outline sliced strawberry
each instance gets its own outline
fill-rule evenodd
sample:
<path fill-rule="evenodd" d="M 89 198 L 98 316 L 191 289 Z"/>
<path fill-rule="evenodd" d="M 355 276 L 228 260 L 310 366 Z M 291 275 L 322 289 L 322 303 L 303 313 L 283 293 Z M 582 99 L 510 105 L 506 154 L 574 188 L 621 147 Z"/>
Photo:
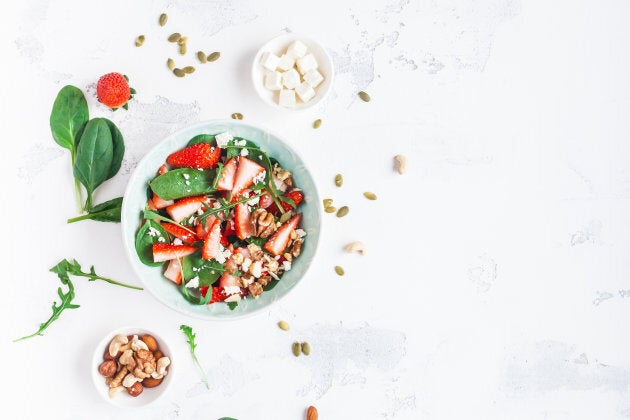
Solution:
<path fill-rule="evenodd" d="M 304 197 L 304 193 L 300 190 L 293 189 L 282 196 L 291 199 L 295 203 L 295 207 L 288 203 L 280 200 L 282 206 L 285 211 L 289 211 L 293 209 L 299 205 L 303 201 Z M 274 202 L 267 209 L 268 212 L 273 214 L 277 216 L 277 215 L 281 214 L 280 213 L 277 206 Z"/>
<path fill-rule="evenodd" d="M 190 197 L 182 199 L 171 205 L 166 208 L 167 213 L 170 215 L 173 220 L 179 223 L 182 220 L 192 215 L 202 208 L 202 203 L 206 200 L 206 196 L 197 196 L 195 197 Z"/>
<path fill-rule="evenodd" d="M 226 226 L 224 230 L 224 236 L 228 237 L 229 236 L 236 234 L 234 223 L 234 221 L 233 220 L 229 220 L 226 224 Z"/>
<path fill-rule="evenodd" d="M 184 257 L 184 256 L 189 255 L 195 252 L 196 248 L 192 246 L 188 245 L 175 245 L 164 243 L 155 243 L 152 245 L 153 257 L 154 262 L 161 262 Z"/>
<path fill-rule="evenodd" d="M 291 231 L 295 230 L 300 220 L 301 214 L 296 214 L 296 215 L 279 227 L 277 231 L 270 237 L 264 245 L 264 249 L 271 253 L 275 255 L 280 255 L 286 248 L 290 239 Z"/>
<path fill-rule="evenodd" d="M 208 303 L 210 304 L 223 301 L 227 298 L 222 288 L 217 286 L 212 286 L 212 292 L 211 299 Z M 200 288 L 201 294 L 205 299 L 209 288 L 208 286 L 203 286 Z"/>
<path fill-rule="evenodd" d="M 264 167 L 245 157 L 241 156 L 239 159 L 238 167 L 235 175 L 234 184 L 232 190 L 232 200 L 236 201 L 244 190 L 253 184 L 255 178 L 265 171 Z"/>
<path fill-rule="evenodd" d="M 153 202 L 153 199 L 149 199 L 148 201 L 147 199 L 147 207 L 148 209 L 153 211 L 157 210 L 157 206 L 156 208 Z"/>
<path fill-rule="evenodd" d="M 198 238 L 202 240 L 206 237 L 208 232 L 204 228 L 202 223 L 198 223 L 196 227 L 196 233 Z"/>
<path fill-rule="evenodd" d="M 187 244 L 191 244 L 199 240 L 196 234 L 192 233 L 186 229 L 181 226 L 170 223 L 165 223 L 161 225 L 168 233 L 178 238 Z"/>
<path fill-rule="evenodd" d="M 219 160 L 221 152 L 221 149 L 217 147 L 213 147 L 207 143 L 197 143 L 169 155 L 167 159 L 167 163 L 173 166 L 203 169 L 208 168 L 213 168 Z"/>
<path fill-rule="evenodd" d="M 272 205 L 274 203 L 273 199 L 270 194 L 265 192 L 260 198 L 259 203 L 259 207 L 265 209 Z"/>
<path fill-rule="evenodd" d="M 235 208 L 235 216 L 234 218 L 236 234 L 239 239 L 243 240 L 250 237 L 254 235 L 254 227 L 252 223 L 249 210 L 247 205 L 242 203 L 238 203 Z"/>
<path fill-rule="evenodd" d="M 174 200 L 165 200 L 161 198 L 156 194 L 154 192 L 152 202 L 153 200 L 153 205 L 158 209 L 162 209 L 174 204 Z"/>
<path fill-rule="evenodd" d="M 169 171 L 166 164 L 162 164 L 158 170 L 157 174 L 158 176 L 163 174 Z"/>
<path fill-rule="evenodd" d="M 237 170 L 237 161 L 236 157 L 233 157 L 226 162 L 224 167 L 220 174 L 220 177 L 216 187 L 217 190 L 231 191 L 233 187 L 234 183 L 234 177 Z"/>
<path fill-rule="evenodd" d="M 173 282 L 178 285 L 181 285 L 182 281 L 182 276 L 181 267 L 178 259 L 171 259 L 164 273 L 165 277 Z"/>
<path fill-rule="evenodd" d="M 217 257 L 221 251 L 220 243 L 221 239 L 221 228 L 220 230 L 221 220 L 216 219 L 213 223 L 209 230 L 209 232 L 205 238 L 202 249 L 202 258 L 208 260 Z"/>

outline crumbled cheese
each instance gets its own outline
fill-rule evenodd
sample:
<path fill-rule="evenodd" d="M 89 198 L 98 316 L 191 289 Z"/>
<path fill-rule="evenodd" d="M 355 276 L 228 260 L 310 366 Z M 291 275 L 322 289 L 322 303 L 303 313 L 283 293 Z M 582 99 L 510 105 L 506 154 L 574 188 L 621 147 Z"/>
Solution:
<path fill-rule="evenodd" d="M 223 257 L 227 259 L 228 258 L 232 255 L 232 252 L 228 249 L 226 249 L 222 251 L 222 253 Z"/>
<path fill-rule="evenodd" d="M 291 269 L 292 263 L 286 260 L 284 261 L 283 262 L 283 267 L 284 271 L 290 271 Z"/>
<path fill-rule="evenodd" d="M 247 272 L 249 268 L 252 263 L 252 260 L 248 258 L 245 258 L 242 264 L 242 270 L 245 272 Z"/>
<path fill-rule="evenodd" d="M 188 220 L 188 224 L 190 225 L 194 225 L 192 224 L 194 223 L 196 219 L 195 216 L 191 216 Z"/>
<path fill-rule="evenodd" d="M 233 294 L 224 300 L 224 302 L 236 302 L 241 300 L 241 295 L 239 294 Z"/>
<path fill-rule="evenodd" d="M 197 267 L 192 267 L 192 271 L 196 271 L 195 272 L 199 271 L 199 268 Z"/>
<path fill-rule="evenodd" d="M 247 145 L 247 141 L 244 139 L 240 140 L 235 140 L 234 143 L 235 146 L 245 146 Z"/>
<path fill-rule="evenodd" d="M 221 207 L 221 203 L 217 201 L 215 201 L 214 203 L 213 201 L 212 207 L 213 209 L 217 209 Z"/>
<path fill-rule="evenodd" d="M 204 213 L 203 208 L 202 210 L 201 208 L 197 210 L 197 214 L 200 215 L 202 215 Z"/>
<path fill-rule="evenodd" d="M 172 243 L 174 245 L 182 245 L 183 243 L 181 239 L 177 238 L 175 238 Z"/>
<path fill-rule="evenodd" d="M 240 287 L 236 286 L 225 286 L 223 289 L 225 294 L 228 295 L 236 294 L 241 292 L 241 291 Z"/>
<path fill-rule="evenodd" d="M 190 181 L 186 180 L 185 183 L 186 185 L 190 185 Z"/>
<path fill-rule="evenodd" d="M 186 173 L 184 173 L 183 176 L 187 181 L 190 177 L 190 175 Z"/>
<path fill-rule="evenodd" d="M 302 238 L 302 237 L 306 236 L 306 232 L 302 229 L 296 229 L 295 231 L 297 235 L 298 238 Z"/>
<path fill-rule="evenodd" d="M 188 288 L 195 288 L 199 287 L 199 277 L 197 276 L 195 276 L 187 282 L 185 286 Z"/>
<path fill-rule="evenodd" d="M 191 189 L 186 189 L 186 192 L 191 192 Z"/>
<path fill-rule="evenodd" d="M 259 195 L 258 197 L 256 197 L 251 200 L 247 201 L 247 204 L 250 206 L 255 206 L 259 203 L 260 199 Z"/>
<path fill-rule="evenodd" d="M 249 150 L 247 149 L 241 149 L 240 154 L 242 156 L 247 156 L 249 154 Z"/>
<path fill-rule="evenodd" d="M 158 236 L 162 235 L 161 234 L 158 230 L 151 226 L 150 228 L 149 226 L 148 232 L 147 232 L 149 236 L 153 237 Z"/>
<path fill-rule="evenodd" d="M 266 171 L 263 171 L 252 180 L 254 185 L 258 183 L 259 183 L 263 182 L 266 176 Z"/>
<path fill-rule="evenodd" d="M 256 261 L 251 265 L 251 269 L 250 271 L 252 275 L 256 278 L 260 278 L 260 277 L 262 274 L 262 262 L 260 261 Z"/>
<path fill-rule="evenodd" d="M 159 242 L 165 243 L 166 241 L 164 237 L 160 236 L 158 239 L 158 243 Z"/>
<path fill-rule="evenodd" d="M 219 252 L 215 259 L 215 260 L 221 264 L 225 263 L 226 262 L 226 258 L 224 255 L 225 248 L 221 245 L 219 245 Z"/>
<path fill-rule="evenodd" d="M 229 132 L 226 132 L 218 134 L 215 136 L 215 140 L 219 148 L 225 148 L 229 142 L 233 139 L 233 137 Z"/>

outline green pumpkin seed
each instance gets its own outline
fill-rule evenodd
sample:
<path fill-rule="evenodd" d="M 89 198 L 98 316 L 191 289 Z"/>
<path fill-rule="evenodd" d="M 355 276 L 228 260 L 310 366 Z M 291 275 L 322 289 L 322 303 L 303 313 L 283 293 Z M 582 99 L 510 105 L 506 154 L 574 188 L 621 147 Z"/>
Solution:
<path fill-rule="evenodd" d="M 292 212 L 290 211 L 288 212 L 284 212 L 286 213 L 282 214 L 279 220 L 282 223 L 284 223 L 288 221 L 292 216 Z"/>
<path fill-rule="evenodd" d="M 303 342 L 301 345 L 301 350 L 303 354 L 307 356 L 310 355 L 311 348 L 309 343 L 307 342 Z"/>
<path fill-rule="evenodd" d="M 181 44 L 179 47 L 179 51 L 180 55 L 185 55 L 187 51 L 187 49 L 186 44 Z"/>
<path fill-rule="evenodd" d="M 174 70 L 173 68 L 173 73 L 178 77 L 183 77 L 185 76 L 185 72 L 181 69 L 179 68 L 175 68 Z"/>
<path fill-rule="evenodd" d="M 143 35 L 141 35 L 137 37 L 135 41 L 135 46 L 138 47 L 142 46 L 143 45 L 145 40 L 145 36 Z"/>
<path fill-rule="evenodd" d="M 292 345 L 292 351 L 294 355 L 294 356 L 298 357 L 300 355 L 301 351 L 301 344 L 298 342 L 294 342 Z"/>
<path fill-rule="evenodd" d="M 195 69 L 193 66 L 187 66 L 182 69 L 186 74 L 190 74 L 194 73 Z"/>
<path fill-rule="evenodd" d="M 170 70 L 174 70 L 175 66 L 174 60 L 170 58 L 167 61 L 167 65 Z"/>
<path fill-rule="evenodd" d="M 231 113 L 231 118 L 237 120 L 241 120 L 243 119 L 243 115 L 240 113 L 233 113 L 232 115 Z"/>
<path fill-rule="evenodd" d="M 318 129 L 321 125 L 322 124 L 322 120 L 320 119 L 318 119 L 313 122 L 313 127 L 314 129 Z"/>
<path fill-rule="evenodd" d="M 177 42 L 179 46 L 184 45 L 187 43 L 187 38 L 186 36 L 182 36 L 180 39 L 179 38 Z"/>
<path fill-rule="evenodd" d="M 345 273 L 344 269 L 340 266 L 335 266 L 334 269 L 337 275 L 338 274 L 339 276 L 343 276 Z"/>
<path fill-rule="evenodd" d="M 376 200 L 377 198 L 376 194 L 375 194 L 372 192 L 364 192 L 363 194 L 367 199 L 372 200 Z"/>
<path fill-rule="evenodd" d="M 206 63 L 207 61 L 206 54 L 202 51 L 198 51 L 197 53 L 197 57 L 200 62 L 202 63 Z"/>
<path fill-rule="evenodd" d="M 159 24 L 160 26 L 164 26 L 167 22 L 168 18 L 167 14 L 163 13 L 162 13 L 159 18 Z"/>
<path fill-rule="evenodd" d="M 288 331 L 290 328 L 288 323 L 284 321 L 279 321 L 278 323 L 278 327 L 282 330 L 284 331 Z"/>
<path fill-rule="evenodd" d="M 219 59 L 220 55 L 220 52 L 214 52 L 210 54 L 209 54 L 207 58 L 208 63 L 209 62 L 213 62 Z"/>
<path fill-rule="evenodd" d="M 333 201 L 334 200 L 326 198 L 328 199 L 323 199 L 323 204 L 324 208 L 332 206 Z"/>
<path fill-rule="evenodd" d="M 348 206 L 344 206 L 338 209 L 336 216 L 340 218 L 345 216 L 349 213 L 349 209 Z"/>
<path fill-rule="evenodd" d="M 326 213 L 335 213 L 337 211 L 336 207 L 332 206 L 326 206 L 328 207 L 324 207 L 326 208 L 324 209 Z"/>
<path fill-rule="evenodd" d="M 343 177 L 341 174 L 337 174 L 334 179 L 334 182 L 337 187 L 341 187 L 343 184 Z"/>
<path fill-rule="evenodd" d="M 173 33 L 168 37 L 168 41 L 171 42 L 178 42 L 181 37 L 181 34 L 177 33 Z"/>
<path fill-rule="evenodd" d="M 359 98 L 365 102 L 369 102 L 371 99 L 371 98 L 369 94 L 363 91 L 360 91 L 358 94 Z"/>

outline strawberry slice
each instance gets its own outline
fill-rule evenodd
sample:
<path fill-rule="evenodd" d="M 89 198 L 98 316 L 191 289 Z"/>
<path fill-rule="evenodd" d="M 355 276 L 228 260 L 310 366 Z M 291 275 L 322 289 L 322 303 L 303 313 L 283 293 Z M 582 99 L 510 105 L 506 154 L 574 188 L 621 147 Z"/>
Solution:
<path fill-rule="evenodd" d="M 260 198 L 259 203 L 259 207 L 265 209 L 269 207 L 274 203 L 273 199 L 269 193 L 265 192 Z"/>
<path fill-rule="evenodd" d="M 179 223 L 182 220 L 192 215 L 202 208 L 202 203 L 206 200 L 206 196 L 197 196 L 195 197 L 190 197 L 182 199 L 171 205 L 166 208 L 167 213 L 169 214 L 174 221 Z"/>
<path fill-rule="evenodd" d="M 277 231 L 270 237 L 264 245 L 264 249 L 271 253 L 275 255 L 280 255 L 286 248 L 290 239 L 291 231 L 295 230 L 300 220 L 301 214 L 296 214 L 296 215 L 279 227 Z"/>
<path fill-rule="evenodd" d="M 235 176 L 234 183 L 232 190 L 232 200 L 236 201 L 244 190 L 253 184 L 255 178 L 265 171 L 264 167 L 245 157 L 241 156 Z"/>
<path fill-rule="evenodd" d="M 234 177 L 236 173 L 237 169 L 237 161 L 236 157 L 233 157 L 226 162 L 224 167 L 220 174 L 220 177 L 216 187 L 217 190 L 231 191 L 233 187 L 234 183 Z"/>
<path fill-rule="evenodd" d="M 196 248 L 192 246 L 188 245 L 176 245 L 164 243 L 154 243 L 152 246 L 153 258 L 154 262 L 161 262 L 175 259 L 185 257 L 183 256 L 189 255 L 195 252 Z"/>
<path fill-rule="evenodd" d="M 173 282 L 177 285 L 181 285 L 182 281 L 182 276 L 181 267 L 178 259 L 171 259 L 164 273 L 165 277 Z"/>
<path fill-rule="evenodd" d="M 177 225 L 170 223 L 165 223 L 161 225 L 168 233 L 178 238 L 187 244 L 192 244 L 200 239 L 193 233 L 179 225 Z"/>
<path fill-rule="evenodd" d="M 162 164 L 158 170 L 157 174 L 158 176 L 163 174 L 169 171 L 166 164 Z"/>
<path fill-rule="evenodd" d="M 147 207 L 148 209 L 153 211 L 157 210 L 157 209 L 154 204 L 152 199 L 148 199 L 147 202 Z"/>
<path fill-rule="evenodd" d="M 202 258 L 208 260 L 217 257 L 221 251 L 220 243 L 221 239 L 221 221 L 218 219 L 216 219 L 211 226 L 207 235 L 204 240 L 202 251 Z"/>
<path fill-rule="evenodd" d="M 249 210 L 247 205 L 243 203 L 238 203 L 235 208 L 235 218 L 234 218 L 236 234 L 239 239 L 243 240 L 250 237 L 254 235 L 254 227 L 252 223 Z"/>
<path fill-rule="evenodd" d="M 205 239 L 208 233 L 210 228 L 214 222 L 217 218 L 213 215 L 209 215 L 205 220 L 205 222 L 198 222 L 196 227 L 196 231 L 198 238 L 202 240 Z"/>
<path fill-rule="evenodd" d="M 283 194 L 283 197 L 289 198 L 295 203 L 295 207 L 288 203 L 281 200 L 279 200 L 284 210 L 287 211 L 293 210 L 295 208 L 303 201 L 304 197 L 304 193 L 300 190 L 295 189 Z M 266 210 L 274 215 L 278 216 L 280 213 L 276 204 L 272 203 Z"/>
<path fill-rule="evenodd" d="M 217 147 L 213 147 L 207 143 L 197 143 L 169 155 L 167 159 L 167 163 L 173 166 L 195 168 L 199 169 L 212 168 L 216 165 L 219 160 L 221 152 L 221 149 Z"/>
<path fill-rule="evenodd" d="M 157 209 L 162 209 L 174 204 L 174 200 L 165 200 L 161 198 L 156 194 L 154 193 L 152 198 L 153 206 Z"/>
<path fill-rule="evenodd" d="M 216 286 L 212 286 L 211 294 L 211 299 L 208 303 L 208 304 L 212 304 L 212 303 L 224 301 L 227 297 L 223 291 L 224 290 L 220 287 Z M 200 289 L 201 295 L 205 298 L 207 294 L 209 287 L 207 286 L 202 286 Z"/>

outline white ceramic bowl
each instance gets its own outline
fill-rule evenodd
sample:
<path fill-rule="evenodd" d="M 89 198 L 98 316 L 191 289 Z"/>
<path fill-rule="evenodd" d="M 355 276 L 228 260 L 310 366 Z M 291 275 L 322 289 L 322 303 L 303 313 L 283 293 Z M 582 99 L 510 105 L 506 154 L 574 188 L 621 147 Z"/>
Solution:
<path fill-rule="evenodd" d="M 251 72 L 253 85 L 260 98 L 265 102 L 277 108 L 291 111 L 308 109 L 320 102 L 327 96 L 331 89 L 334 76 L 334 67 L 330 55 L 326 52 L 325 48 L 315 41 L 307 37 L 297 34 L 287 33 L 278 36 L 268 41 L 259 49 L 254 58 Z M 268 71 L 262 66 L 260 62 L 262 54 L 268 51 L 280 56 L 284 53 L 289 44 L 297 40 L 303 42 L 308 48 L 307 54 L 312 53 L 316 59 L 319 65 L 318 70 L 324 77 L 324 81 L 314 89 L 316 94 L 311 100 L 305 103 L 300 100 L 296 94 L 296 106 L 292 108 L 283 107 L 279 105 L 278 100 L 279 91 L 271 91 L 264 87 L 264 76 Z"/>
<path fill-rule="evenodd" d="M 156 401 L 166 392 L 173 380 L 174 368 L 174 357 L 172 352 L 165 340 L 154 331 L 136 327 L 122 327 L 106 334 L 100 342 L 96 345 L 91 363 L 92 377 L 97 392 L 103 399 L 112 404 L 124 408 L 143 407 Z M 103 354 L 107 350 L 112 339 L 116 334 L 133 335 L 140 335 L 148 334 L 154 337 L 158 344 L 158 348 L 163 354 L 171 359 L 171 364 L 167 369 L 168 373 L 164 378 L 161 384 L 153 388 L 144 388 L 143 392 L 137 397 L 133 397 L 127 394 L 124 390 L 120 392 L 113 398 L 109 398 L 109 388 L 105 382 L 105 378 L 98 371 L 100 364 L 104 361 Z"/>

